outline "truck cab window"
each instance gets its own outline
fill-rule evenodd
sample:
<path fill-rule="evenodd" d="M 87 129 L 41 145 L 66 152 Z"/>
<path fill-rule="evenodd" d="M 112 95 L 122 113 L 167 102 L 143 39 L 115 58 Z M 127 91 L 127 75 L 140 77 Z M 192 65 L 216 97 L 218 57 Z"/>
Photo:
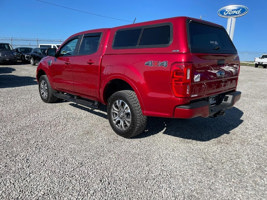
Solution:
<path fill-rule="evenodd" d="M 99 45 L 100 35 L 102 34 L 98 33 L 100 34 L 93 34 L 85 35 L 82 41 L 81 46 L 79 51 L 79 55 L 89 55 L 94 53 L 98 51 L 97 50 Z"/>
<path fill-rule="evenodd" d="M 76 38 L 72 40 L 65 44 L 60 50 L 60 51 L 59 55 L 62 56 L 70 56 L 74 55 L 76 46 L 78 41 L 78 38 Z"/>

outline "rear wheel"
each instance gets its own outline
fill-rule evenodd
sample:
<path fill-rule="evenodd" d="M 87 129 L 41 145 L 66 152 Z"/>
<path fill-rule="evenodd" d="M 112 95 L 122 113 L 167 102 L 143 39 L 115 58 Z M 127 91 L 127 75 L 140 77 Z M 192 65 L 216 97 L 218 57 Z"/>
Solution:
<path fill-rule="evenodd" d="M 138 100 L 136 95 L 134 91 L 128 90 L 123 90 L 115 93 L 109 98 L 108 103 L 108 118 L 111 126 L 116 133 L 121 136 L 126 138 L 130 138 L 135 136 L 143 132 L 146 126 L 147 121 L 147 117 L 142 114 L 142 111 Z"/>
<path fill-rule="evenodd" d="M 267 68 L 267 65 L 263 65 L 264 68 Z"/>
<path fill-rule="evenodd" d="M 258 68 L 258 64 L 255 64 L 255 68 Z"/>
<path fill-rule="evenodd" d="M 58 98 L 54 96 L 54 92 L 56 92 L 52 89 L 48 79 L 46 75 L 42 75 L 39 80 L 39 90 L 40 96 L 43 101 L 47 103 L 52 103 L 58 101 Z"/>
<path fill-rule="evenodd" d="M 22 55 L 21 58 L 22 63 L 26 63 L 25 56 Z"/>

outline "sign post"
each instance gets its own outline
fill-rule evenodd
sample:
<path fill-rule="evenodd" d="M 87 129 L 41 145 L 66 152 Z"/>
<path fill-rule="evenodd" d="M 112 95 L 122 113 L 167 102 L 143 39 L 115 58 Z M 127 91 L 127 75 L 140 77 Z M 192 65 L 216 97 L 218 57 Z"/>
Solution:
<path fill-rule="evenodd" d="M 227 25 L 227 30 L 228 34 L 230 37 L 232 41 L 233 41 L 235 26 L 236 22 L 236 18 L 239 17 L 243 16 L 248 13 L 248 8 L 246 6 L 240 5 L 228 5 L 230 6 L 226 6 L 218 10 L 218 12 L 217 12 L 219 16 L 224 18 L 228 18 Z"/>

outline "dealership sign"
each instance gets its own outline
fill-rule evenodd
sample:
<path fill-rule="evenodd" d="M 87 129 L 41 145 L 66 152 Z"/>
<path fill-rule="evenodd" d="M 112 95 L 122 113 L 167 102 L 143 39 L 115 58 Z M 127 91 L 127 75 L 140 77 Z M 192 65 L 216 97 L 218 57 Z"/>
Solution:
<path fill-rule="evenodd" d="M 227 18 L 232 17 L 240 17 L 248 13 L 248 8 L 246 6 L 238 5 L 229 5 L 231 6 L 226 6 L 222 8 L 219 10 L 218 11 L 218 15 L 221 17 Z"/>
<path fill-rule="evenodd" d="M 229 18 L 233 17 L 237 18 L 235 17 L 240 17 L 248 13 L 248 8 L 246 6 L 240 5 L 228 5 L 230 6 L 226 6 L 218 10 L 218 14 L 220 17 Z"/>
<path fill-rule="evenodd" d="M 231 39 L 233 40 L 235 25 L 237 16 L 238 17 L 239 17 L 243 16 L 248 13 L 248 8 L 246 6 L 240 5 L 228 5 L 230 6 L 226 6 L 218 10 L 218 12 L 217 12 L 219 16 L 224 18 L 228 18 L 227 25 L 227 31 Z"/>

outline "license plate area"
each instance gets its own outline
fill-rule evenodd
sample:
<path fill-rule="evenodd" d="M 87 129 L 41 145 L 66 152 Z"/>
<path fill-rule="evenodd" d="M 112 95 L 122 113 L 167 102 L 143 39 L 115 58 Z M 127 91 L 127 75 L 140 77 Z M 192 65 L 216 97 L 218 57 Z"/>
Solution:
<path fill-rule="evenodd" d="M 220 105 L 223 101 L 225 97 L 225 94 L 221 94 L 217 95 L 209 97 L 209 102 L 210 106 L 213 106 Z"/>
<path fill-rule="evenodd" d="M 210 97 L 209 98 L 209 104 L 212 106 L 216 105 L 217 101 L 217 96 L 212 96 Z"/>

